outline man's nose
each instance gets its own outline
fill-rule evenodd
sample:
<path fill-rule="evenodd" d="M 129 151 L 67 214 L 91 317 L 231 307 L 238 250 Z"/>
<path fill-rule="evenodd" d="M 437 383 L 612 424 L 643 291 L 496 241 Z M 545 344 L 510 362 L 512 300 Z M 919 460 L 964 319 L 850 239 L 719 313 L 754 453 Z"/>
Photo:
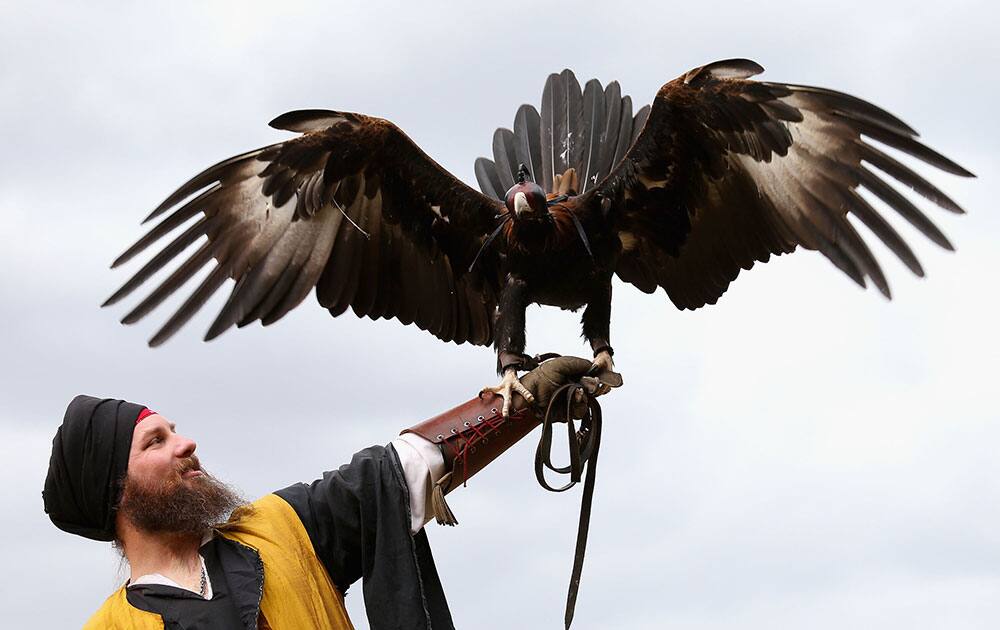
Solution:
<path fill-rule="evenodd" d="M 197 445 L 194 440 L 182 436 L 178 436 L 179 441 L 177 445 L 176 454 L 179 457 L 189 457 L 195 452 Z"/>

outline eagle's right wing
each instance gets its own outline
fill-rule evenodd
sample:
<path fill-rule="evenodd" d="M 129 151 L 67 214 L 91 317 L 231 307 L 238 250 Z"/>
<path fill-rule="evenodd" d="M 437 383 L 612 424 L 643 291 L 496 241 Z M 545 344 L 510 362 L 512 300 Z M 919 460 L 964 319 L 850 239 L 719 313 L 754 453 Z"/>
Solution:
<path fill-rule="evenodd" d="M 300 303 L 315 285 L 319 303 L 336 317 L 350 307 L 360 316 L 397 319 L 405 324 L 413 323 L 445 341 L 491 344 L 498 283 L 496 254 L 486 251 L 471 272 L 467 269 L 494 225 L 502 204 L 471 189 L 432 160 L 391 122 L 366 115 L 319 110 L 290 112 L 274 120 L 271 126 L 303 133 L 299 137 L 225 160 L 200 173 L 167 198 L 149 217 L 167 216 L 112 264 L 117 267 L 171 232 L 181 231 L 104 304 L 112 304 L 128 295 L 192 244 L 204 241 L 181 265 L 122 320 L 129 324 L 142 318 L 214 259 L 210 273 L 151 340 L 154 347 L 169 338 L 230 278 L 236 281 L 230 296 L 206 335 L 209 340 L 234 325 L 243 326 L 257 320 L 271 324 Z"/>

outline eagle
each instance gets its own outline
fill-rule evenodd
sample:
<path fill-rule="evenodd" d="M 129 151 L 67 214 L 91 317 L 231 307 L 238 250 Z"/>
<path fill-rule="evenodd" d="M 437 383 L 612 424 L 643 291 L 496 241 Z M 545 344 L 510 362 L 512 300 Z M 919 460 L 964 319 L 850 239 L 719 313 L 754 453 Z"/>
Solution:
<path fill-rule="evenodd" d="M 892 114 L 864 100 L 831 89 L 753 80 L 764 68 L 748 59 L 729 59 L 698 67 L 663 85 L 650 104 L 637 110 L 615 80 L 604 87 L 595 78 L 582 87 L 569 69 L 547 77 L 540 110 L 526 103 L 517 110 L 511 129 L 497 128 L 492 141 L 493 158 L 475 160 L 479 192 L 448 173 L 389 120 L 363 114 L 324 110 L 297 110 L 276 117 L 269 125 L 298 136 L 226 159 L 200 172 L 167 197 L 143 222 L 160 220 L 111 264 L 114 269 L 173 234 L 103 305 L 118 303 L 179 256 L 183 260 L 121 320 L 125 325 L 139 321 L 207 265 L 211 269 L 148 343 L 155 347 L 170 338 L 230 279 L 230 295 L 204 337 L 209 341 L 234 326 L 274 323 L 303 301 L 314 287 L 319 304 L 336 317 L 350 308 L 358 317 L 390 318 L 419 327 L 443 341 L 495 346 L 500 385 L 488 388 L 504 397 L 503 414 L 507 415 L 513 391 L 532 399 L 516 376 L 533 362 L 525 352 L 525 310 L 535 303 L 582 311 L 582 333 L 593 349 L 595 371 L 613 367 L 610 326 L 613 275 L 649 294 L 661 287 L 677 309 L 694 309 L 716 303 L 742 270 L 800 248 L 818 251 L 858 285 L 872 284 L 888 298 L 892 296 L 884 272 L 854 223 L 859 221 L 918 277 L 925 273 L 912 250 L 871 201 L 895 211 L 938 246 L 954 249 L 947 238 L 892 180 L 954 214 L 964 211 L 938 188 L 885 151 L 892 148 L 954 175 L 972 177 L 970 172 L 917 140 L 917 132 Z"/>

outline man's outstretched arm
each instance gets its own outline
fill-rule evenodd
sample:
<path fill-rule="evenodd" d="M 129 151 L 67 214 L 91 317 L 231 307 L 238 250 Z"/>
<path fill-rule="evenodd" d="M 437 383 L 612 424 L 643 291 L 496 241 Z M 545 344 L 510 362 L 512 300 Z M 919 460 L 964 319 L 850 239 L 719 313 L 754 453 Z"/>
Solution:
<path fill-rule="evenodd" d="M 526 409 L 523 399 L 514 399 L 516 412 L 503 419 L 499 398 L 476 398 L 403 432 L 389 447 L 371 447 L 356 454 L 351 462 L 309 484 L 297 484 L 276 492 L 292 506 L 305 527 L 315 551 L 333 581 L 343 593 L 357 578 L 363 578 L 366 608 L 372 628 L 395 627 L 390 621 L 408 620 L 401 627 L 451 628 L 450 616 L 422 526 L 434 510 L 434 494 L 441 495 L 457 487 L 540 423 L 545 410 Z M 590 360 L 566 357 L 548 361 L 521 379 L 540 402 L 546 403 L 552 392 L 566 383 L 578 380 L 591 366 Z"/>

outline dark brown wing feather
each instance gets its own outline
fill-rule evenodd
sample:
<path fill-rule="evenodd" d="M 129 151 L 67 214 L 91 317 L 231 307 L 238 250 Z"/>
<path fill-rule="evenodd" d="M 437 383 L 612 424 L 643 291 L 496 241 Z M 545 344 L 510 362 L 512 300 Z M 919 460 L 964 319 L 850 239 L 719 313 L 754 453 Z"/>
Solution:
<path fill-rule="evenodd" d="M 717 301 L 741 270 L 801 246 L 819 251 L 861 286 L 869 279 L 888 297 L 889 286 L 877 261 L 847 217 L 853 215 L 872 231 L 917 275 L 924 273 L 912 251 L 879 212 L 857 192 L 860 187 L 874 194 L 937 244 L 950 249 L 949 241 L 915 205 L 882 178 L 887 175 L 949 211 L 962 212 L 956 203 L 924 179 L 877 148 L 873 141 L 898 149 L 950 173 L 971 177 L 968 171 L 918 142 L 914 131 L 899 119 L 861 99 L 827 89 L 746 80 L 764 69 L 749 60 L 729 60 L 697 68 L 660 88 L 647 119 L 642 111 L 634 121 L 643 128 L 616 169 L 579 203 L 584 212 L 605 211 L 624 248 L 616 271 L 622 279 L 649 293 L 662 286 L 677 307 L 694 309 Z"/>
<path fill-rule="evenodd" d="M 243 326 L 260 319 L 265 325 L 280 319 L 315 287 L 320 304 L 336 316 L 351 307 L 357 315 L 413 323 L 443 340 L 487 345 L 492 342 L 498 280 L 497 260 L 487 251 L 470 273 L 467 268 L 493 226 L 501 204 L 468 187 L 441 168 L 389 121 L 357 114 L 312 110 L 287 113 L 273 121 L 271 126 L 303 133 L 299 137 L 226 160 L 197 175 L 162 203 L 147 219 L 167 215 L 112 265 L 122 264 L 196 216 L 200 216 L 107 300 L 106 306 L 124 298 L 203 236 L 208 239 L 122 321 L 131 323 L 142 318 L 214 259 L 213 269 L 149 343 L 156 346 L 171 336 L 230 278 L 236 284 L 205 338 L 211 339 L 234 325 Z"/>

